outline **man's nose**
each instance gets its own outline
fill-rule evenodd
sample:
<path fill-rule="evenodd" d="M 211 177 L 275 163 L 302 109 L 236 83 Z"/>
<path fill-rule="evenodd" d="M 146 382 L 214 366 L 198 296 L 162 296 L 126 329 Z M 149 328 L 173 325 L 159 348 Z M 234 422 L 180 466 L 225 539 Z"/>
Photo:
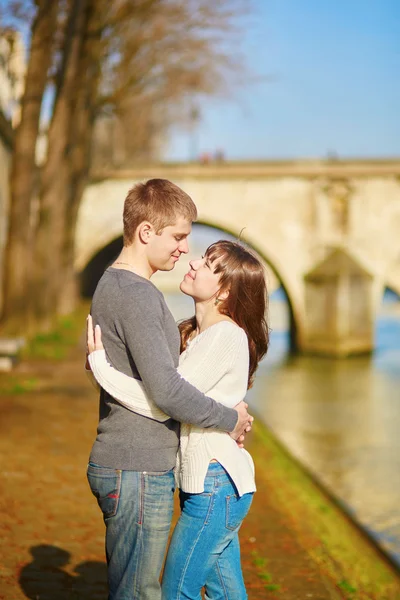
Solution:
<path fill-rule="evenodd" d="M 179 251 L 186 254 L 189 252 L 189 248 L 187 239 L 185 237 L 185 239 L 181 241 L 178 247 Z"/>

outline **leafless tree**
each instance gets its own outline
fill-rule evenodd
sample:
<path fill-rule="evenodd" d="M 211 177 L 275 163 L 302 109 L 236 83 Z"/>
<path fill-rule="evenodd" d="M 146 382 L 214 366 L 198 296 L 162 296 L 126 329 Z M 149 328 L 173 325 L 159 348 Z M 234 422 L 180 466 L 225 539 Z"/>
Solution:
<path fill-rule="evenodd" d="M 35 150 L 39 132 L 39 123 L 43 96 L 46 88 L 53 49 L 53 36 L 57 14 L 55 3 L 51 0 L 43 0 L 37 3 L 37 11 L 32 24 L 30 55 L 26 76 L 25 91 L 22 100 L 20 126 L 16 129 L 11 176 L 11 197 L 8 238 L 5 261 L 5 292 L 4 313 L 12 321 L 11 326 L 15 329 L 23 328 L 26 324 L 27 294 L 31 265 L 30 259 L 33 248 L 32 223 L 32 201 L 36 188 Z M 16 5 L 14 9 L 23 8 Z"/>
<path fill-rule="evenodd" d="M 72 309 L 77 297 L 76 278 L 73 267 L 75 230 L 79 205 L 91 170 L 94 124 L 103 116 L 119 121 L 125 133 L 120 149 L 124 161 L 148 159 L 166 136 L 171 125 L 188 118 L 195 102 L 200 104 L 204 96 L 225 92 L 233 75 L 243 73 L 240 57 L 231 49 L 241 31 L 240 21 L 247 4 L 246 0 L 107 0 L 38 0 L 35 4 L 27 78 L 20 125 L 16 133 L 12 182 L 12 201 L 7 256 L 4 318 L 20 326 L 48 328 L 54 315 Z M 35 148 L 39 133 L 39 120 L 44 94 L 50 90 L 53 100 L 47 130 L 47 153 L 39 171 L 35 163 Z M 35 200 L 39 207 L 36 223 L 31 217 Z"/>

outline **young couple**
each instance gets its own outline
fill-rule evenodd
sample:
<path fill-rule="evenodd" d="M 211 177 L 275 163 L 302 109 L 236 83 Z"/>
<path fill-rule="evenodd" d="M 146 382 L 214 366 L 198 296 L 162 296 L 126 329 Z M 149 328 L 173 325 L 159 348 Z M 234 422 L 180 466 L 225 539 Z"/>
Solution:
<path fill-rule="evenodd" d="M 157 600 L 200 599 L 203 586 L 208 599 L 242 600 L 247 598 L 241 570 L 238 531 L 251 503 L 255 487 L 253 461 L 242 445 L 243 433 L 250 430 L 252 419 L 243 400 L 252 382 L 259 362 L 268 349 L 268 328 L 265 319 L 267 297 L 264 270 L 258 259 L 240 244 L 221 240 L 211 245 L 203 257 L 193 261 L 180 286 L 181 291 L 195 299 L 195 316 L 179 324 L 178 329 L 162 295 L 149 279 L 157 270 L 170 271 L 181 255 L 188 252 L 188 237 L 198 213 L 190 196 L 168 180 L 154 179 L 137 185 L 129 192 L 124 205 L 124 247 L 119 257 L 104 273 L 94 295 L 88 325 L 88 363 L 100 387 L 100 418 L 87 472 L 89 483 L 101 509 L 106 527 L 106 549 L 110 600 Z M 181 514 L 173 534 L 160 587 L 159 581 L 171 523 L 175 481 L 180 489 Z"/>

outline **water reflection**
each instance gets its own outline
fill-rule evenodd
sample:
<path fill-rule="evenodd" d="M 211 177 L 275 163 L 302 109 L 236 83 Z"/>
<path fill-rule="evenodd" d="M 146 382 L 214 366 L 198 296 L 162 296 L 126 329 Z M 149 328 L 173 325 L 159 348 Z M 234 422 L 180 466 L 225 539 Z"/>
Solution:
<path fill-rule="evenodd" d="M 293 454 L 327 487 L 370 532 L 400 565 L 400 394 L 399 390 L 400 372 L 400 304 L 385 307 L 377 322 L 377 349 L 372 357 L 359 357 L 346 360 L 332 360 L 325 358 L 288 355 L 287 307 L 278 295 L 271 300 L 272 333 L 270 350 L 267 357 L 260 366 L 254 387 L 247 395 L 252 408 L 268 425 Z M 177 320 L 193 314 L 192 300 L 181 295 L 169 294 L 166 298 Z"/>
<path fill-rule="evenodd" d="M 380 316 L 377 327 L 377 351 L 374 356 L 344 360 L 332 360 L 315 357 L 285 357 L 282 353 L 282 339 L 272 340 L 271 353 L 262 366 L 254 388 L 250 393 L 250 400 L 259 414 L 294 455 L 327 486 L 370 531 L 400 565 L 400 441 L 398 434 L 400 427 L 400 395 L 398 386 L 400 375 L 400 315 L 389 318 Z M 276 350 L 280 360 L 276 360 Z"/>

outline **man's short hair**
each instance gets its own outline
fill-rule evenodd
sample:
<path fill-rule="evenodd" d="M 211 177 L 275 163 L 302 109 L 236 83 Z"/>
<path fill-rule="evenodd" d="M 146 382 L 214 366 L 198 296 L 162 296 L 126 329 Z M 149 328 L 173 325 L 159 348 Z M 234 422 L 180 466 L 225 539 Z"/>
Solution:
<path fill-rule="evenodd" d="M 140 223 L 147 221 L 151 223 L 155 229 L 156 233 L 160 233 L 164 228 L 175 223 L 179 217 L 183 217 L 191 222 L 197 220 L 197 210 L 195 204 L 188 194 L 169 180 L 155 178 L 157 179 L 151 179 L 144 183 L 138 183 L 129 191 L 124 203 L 123 218 L 123 229 L 124 245 L 130 245 L 133 241 L 135 232 Z"/>

